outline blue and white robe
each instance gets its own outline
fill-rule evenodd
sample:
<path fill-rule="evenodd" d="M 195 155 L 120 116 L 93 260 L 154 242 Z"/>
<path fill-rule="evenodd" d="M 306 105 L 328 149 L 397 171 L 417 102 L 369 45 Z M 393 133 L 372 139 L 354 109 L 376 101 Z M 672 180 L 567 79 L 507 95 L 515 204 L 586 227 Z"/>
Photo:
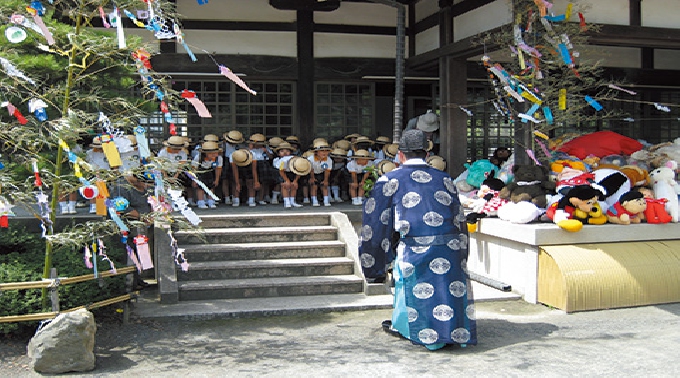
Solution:
<path fill-rule="evenodd" d="M 368 200 L 364 202 L 363 223 L 360 238 L 359 256 L 366 278 L 384 277 L 388 265 L 394 261 L 395 294 L 392 326 L 404 336 L 415 343 L 424 345 L 431 349 L 436 349 L 448 344 L 476 344 L 476 332 L 475 311 L 467 270 L 468 240 L 465 218 L 453 180 L 448 174 L 431 167 L 421 159 L 411 159 L 399 168 L 384 175 L 377 181 Z"/>

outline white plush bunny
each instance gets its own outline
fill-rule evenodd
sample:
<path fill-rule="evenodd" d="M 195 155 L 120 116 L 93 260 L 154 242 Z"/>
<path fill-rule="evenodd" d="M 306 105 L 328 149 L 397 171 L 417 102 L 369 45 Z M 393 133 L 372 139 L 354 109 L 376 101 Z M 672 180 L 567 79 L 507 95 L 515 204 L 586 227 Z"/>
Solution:
<path fill-rule="evenodd" d="M 667 199 L 665 209 L 672 218 L 672 222 L 678 222 L 679 215 L 678 192 L 678 185 L 675 179 L 675 169 L 677 169 L 677 163 L 674 161 L 668 161 L 665 165 L 650 172 L 650 177 L 656 198 L 663 198 Z"/>

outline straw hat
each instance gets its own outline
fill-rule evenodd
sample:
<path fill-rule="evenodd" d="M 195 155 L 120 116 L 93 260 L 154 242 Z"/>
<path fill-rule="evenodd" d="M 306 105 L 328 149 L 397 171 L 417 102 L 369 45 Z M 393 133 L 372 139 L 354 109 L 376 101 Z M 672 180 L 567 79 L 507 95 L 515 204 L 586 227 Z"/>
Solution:
<path fill-rule="evenodd" d="M 311 145 L 314 146 L 318 143 L 323 142 L 326 144 L 329 144 L 326 138 L 318 137 L 320 138 L 316 138 L 313 140 Z"/>
<path fill-rule="evenodd" d="M 339 140 L 333 143 L 332 147 L 335 148 L 339 148 L 344 150 L 347 151 L 351 148 L 351 145 L 349 141 L 342 139 L 343 140 Z"/>
<path fill-rule="evenodd" d="M 313 155 L 314 153 L 314 151 L 312 150 L 308 150 L 302 153 L 302 155 L 303 158 L 306 158 Z"/>
<path fill-rule="evenodd" d="M 253 159 L 253 155 L 252 154 L 249 150 L 245 149 L 241 149 L 234 151 L 232 154 L 232 161 L 238 166 L 247 166 L 251 164 Z"/>
<path fill-rule="evenodd" d="M 428 139 L 427 141 L 428 145 L 425 151 L 429 151 L 428 152 L 432 150 L 434 146 L 433 142 L 431 142 L 433 141 Z"/>
<path fill-rule="evenodd" d="M 300 144 L 299 140 L 297 136 L 292 135 L 285 138 L 285 140 L 291 144 L 295 144 L 299 146 Z"/>
<path fill-rule="evenodd" d="M 378 136 L 374 142 L 374 144 L 383 144 L 383 145 L 391 143 L 391 139 L 389 137 L 383 136 Z"/>
<path fill-rule="evenodd" d="M 244 143 L 244 138 L 241 132 L 236 130 L 233 130 L 223 134 L 223 138 L 229 143 L 234 144 Z"/>
<path fill-rule="evenodd" d="M 137 140 L 135 135 L 125 135 L 125 136 L 129 141 L 130 139 L 131 147 L 133 148 L 137 147 Z"/>
<path fill-rule="evenodd" d="M 437 115 L 433 112 L 429 112 L 418 117 L 416 124 L 416 128 L 425 132 L 433 132 L 439 129 L 439 120 Z"/>
<path fill-rule="evenodd" d="M 367 150 L 360 149 L 360 150 L 355 151 L 353 155 L 348 158 L 353 159 L 364 159 L 372 160 L 376 159 L 372 156 L 370 154 Z"/>
<path fill-rule="evenodd" d="M 99 136 L 97 136 L 93 138 L 92 143 L 88 146 L 91 148 L 102 148 L 102 144 L 101 139 Z"/>
<path fill-rule="evenodd" d="M 271 147 L 274 148 L 278 147 L 280 143 L 284 142 L 284 140 L 282 138 L 278 137 L 271 137 L 268 142 Z"/>
<path fill-rule="evenodd" d="M 277 152 L 280 150 L 287 149 L 292 152 L 294 152 L 296 149 L 289 143 L 285 141 L 282 141 L 282 142 L 278 144 L 278 146 L 274 148 L 274 151 Z"/>
<path fill-rule="evenodd" d="M 183 139 L 186 144 L 185 147 L 188 147 L 189 145 L 192 141 L 192 139 L 188 136 L 182 136 L 181 138 Z"/>
<path fill-rule="evenodd" d="M 426 162 L 434 168 L 435 168 L 441 171 L 445 171 L 446 167 L 446 162 L 443 157 L 437 155 L 433 155 L 429 157 L 428 157 L 426 161 Z"/>
<path fill-rule="evenodd" d="M 251 143 L 260 144 L 266 144 L 266 138 L 263 134 L 257 133 L 256 134 L 252 134 L 249 139 L 250 144 Z"/>
<path fill-rule="evenodd" d="M 396 169 L 396 164 L 391 161 L 387 160 L 381 160 L 377 165 L 377 170 L 378 174 L 382 176 L 386 173 Z"/>
<path fill-rule="evenodd" d="M 299 176 L 304 176 L 310 173 L 312 168 L 311 163 L 306 158 L 300 157 L 292 157 L 289 162 L 290 171 Z"/>
<path fill-rule="evenodd" d="M 339 148 L 334 148 L 330 154 L 331 157 L 344 158 L 348 157 L 347 156 L 347 150 L 346 150 Z"/>
<path fill-rule="evenodd" d="M 332 150 L 332 149 L 326 140 L 322 138 L 316 138 L 319 140 L 315 140 L 314 144 L 313 145 L 313 150 L 316 151 L 328 151 Z"/>
<path fill-rule="evenodd" d="M 211 141 L 212 142 L 219 142 L 220 140 L 220 138 L 216 135 L 212 134 L 208 134 L 203 137 L 203 142 Z"/>
<path fill-rule="evenodd" d="M 344 137 L 344 141 L 345 140 L 349 141 L 354 138 L 357 138 L 361 135 L 357 133 L 352 133 L 354 134 L 349 134 Z"/>
<path fill-rule="evenodd" d="M 395 143 L 391 143 L 384 146 L 383 147 L 383 152 L 384 150 L 386 156 L 390 158 L 394 158 L 397 154 L 399 150 L 399 144 Z"/>
<path fill-rule="evenodd" d="M 373 144 L 373 142 L 369 137 L 365 136 L 360 136 L 356 138 L 356 139 L 352 144 L 357 145 L 355 144 L 364 143 Z"/>
<path fill-rule="evenodd" d="M 220 147 L 218 143 L 213 141 L 204 141 L 199 149 L 200 152 L 220 152 L 224 151 Z"/>
<path fill-rule="evenodd" d="M 166 146 L 173 148 L 184 148 L 188 146 L 188 141 L 186 141 L 183 137 L 174 135 L 176 136 L 172 136 L 162 143 Z"/>

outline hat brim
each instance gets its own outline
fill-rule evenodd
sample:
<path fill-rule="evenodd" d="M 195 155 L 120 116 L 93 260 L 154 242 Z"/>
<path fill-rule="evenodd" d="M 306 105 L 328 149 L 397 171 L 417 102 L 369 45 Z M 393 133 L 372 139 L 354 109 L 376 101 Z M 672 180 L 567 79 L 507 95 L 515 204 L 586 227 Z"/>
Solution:
<path fill-rule="evenodd" d="M 223 134 L 223 136 L 224 140 L 230 143 L 235 144 L 243 143 L 245 139 L 242 137 L 238 140 L 233 139 L 228 136 L 228 133 Z"/>
<path fill-rule="evenodd" d="M 375 160 L 375 157 L 369 156 L 359 156 L 354 155 L 347 157 L 350 159 L 362 159 L 371 160 Z"/>
<path fill-rule="evenodd" d="M 103 148 L 102 145 L 103 144 L 90 144 L 89 147 L 92 148 Z"/>
<path fill-rule="evenodd" d="M 188 147 L 189 143 L 187 142 L 182 143 L 181 145 L 175 144 L 170 143 L 166 141 L 164 141 L 163 144 L 164 146 L 174 148 L 184 148 Z"/>
<path fill-rule="evenodd" d="M 247 153 L 246 156 L 246 160 L 244 161 L 234 161 L 234 164 L 240 167 L 247 166 L 251 164 L 253 160 L 253 157 L 251 153 Z M 248 152 L 250 151 L 245 150 Z"/>
<path fill-rule="evenodd" d="M 439 121 L 437 121 L 433 123 L 428 123 L 422 120 L 422 116 L 417 119 L 416 128 L 424 132 L 433 132 L 439 129 L 440 125 L 439 126 Z"/>
<path fill-rule="evenodd" d="M 312 149 L 315 151 L 332 151 L 332 148 L 331 148 L 327 146 L 325 147 L 321 147 Z"/>
<path fill-rule="evenodd" d="M 211 152 L 223 152 L 223 149 L 220 148 L 216 149 L 205 149 L 199 148 L 199 151 L 204 153 Z"/>
<path fill-rule="evenodd" d="M 288 150 L 292 152 L 295 152 L 296 150 L 295 148 L 291 146 L 292 147 L 278 147 L 273 149 L 274 152 L 279 152 L 281 150 Z"/>
<path fill-rule="evenodd" d="M 311 171 L 311 164 L 307 164 L 304 166 L 308 167 L 305 170 L 301 171 L 296 168 L 294 162 L 295 164 L 296 159 L 301 159 L 307 161 L 309 161 L 307 159 L 300 157 L 294 157 L 296 158 L 289 160 L 289 165 L 290 169 L 295 175 L 302 176 L 308 175 Z"/>

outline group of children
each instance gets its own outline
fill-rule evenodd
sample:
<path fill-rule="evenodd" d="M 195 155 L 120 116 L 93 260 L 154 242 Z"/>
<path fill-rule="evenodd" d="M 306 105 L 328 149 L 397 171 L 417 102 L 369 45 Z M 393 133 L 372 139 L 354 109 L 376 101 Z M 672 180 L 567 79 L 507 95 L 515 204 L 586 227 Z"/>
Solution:
<path fill-rule="evenodd" d="M 303 151 L 299 139 L 295 136 L 266 138 L 263 134 L 253 134 L 246 140 L 240 131 L 233 130 L 223 134 L 221 142 L 216 135 L 210 134 L 203 137 L 193 150 L 192 165 L 199 173 L 199 179 L 220 196 L 227 205 L 240 206 L 243 199 L 251 207 L 262 205 L 283 203 L 284 208 L 300 207 L 304 204 L 331 206 L 331 202 L 342 202 L 351 199 L 353 205 L 362 205 L 364 193 L 364 185 L 371 173 L 367 167 L 376 166 L 383 161 L 392 165 L 381 164 L 386 172 L 397 166 L 393 161 L 399 146 L 391 144 L 388 137 L 378 137 L 375 142 L 364 136 L 352 134 L 331 144 L 324 138 L 316 138 L 308 150 Z M 211 199 L 206 199 L 205 192 L 195 183 L 186 189 L 190 205 L 195 197 L 198 208 L 216 208 L 218 203 Z M 161 151 L 159 158 L 165 154 Z"/>

